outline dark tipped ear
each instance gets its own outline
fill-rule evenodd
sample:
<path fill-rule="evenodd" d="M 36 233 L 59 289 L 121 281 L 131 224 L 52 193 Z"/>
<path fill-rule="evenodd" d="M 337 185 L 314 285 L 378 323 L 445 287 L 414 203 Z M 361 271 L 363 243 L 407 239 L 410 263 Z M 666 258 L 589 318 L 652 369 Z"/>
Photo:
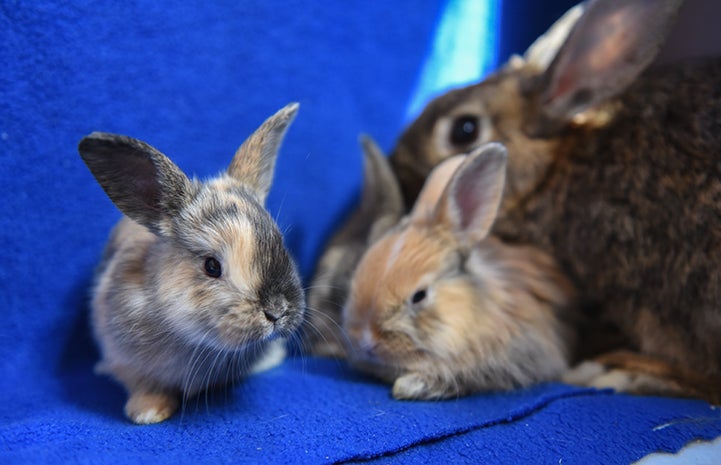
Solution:
<path fill-rule="evenodd" d="M 469 247 L 483 239 L 487 236 L 495 220 L 502 197 L 504 187 L 507 161 L 507 151 L 503 145 L 491 142 L 480 147 L 470 154 L 455 172 L 442 195 L 435 212 L 436 222 L 444 225 L 452 231 L 463 245 Z"/>
<path fill-rule="evenodd" d="M 543 76 L 541 94 L 542 116 L 546 125 L 558 127 L 579 113 L 617 95 L 628 87 L 636 78 L 654 59 L 668 34 L 683 0 L 590 0 L 565 41 Z"/>
<path fill-rule="evenodd" d="M 94 176 L 112 201 L 125 215 L 156 232 L 160 232 L 160 225 L 164 217 L 176 215 L 188 200 L 191 183 L 182 171 L 164 155 L 146 143 L 133 138 L 107 133 L 95 132 L 81 140 L 78 148 L 80 155 Z"/>
<path fill-rule="evenodd" d="M 251 188 L 260 202 L 264 203 L 271 186 L 276 158 L 286 132 L 296 115 L 299 105 L 298 103 L 291 103 L 280 110 L 264 122 L 238 149 L 228 169 L 228 174 Z"/>
<path fill-rule="evenodd" d="M 404 203 L 398 182 L 391 168 L 388 160 L 372 138 L 361 134 L 360 141 L 364 156 L 364 175 L 360 206 L 359 208 L 364 221 L 371 226 L 368 242 L 372 243 L 400 220 L 404 212 Z"/>

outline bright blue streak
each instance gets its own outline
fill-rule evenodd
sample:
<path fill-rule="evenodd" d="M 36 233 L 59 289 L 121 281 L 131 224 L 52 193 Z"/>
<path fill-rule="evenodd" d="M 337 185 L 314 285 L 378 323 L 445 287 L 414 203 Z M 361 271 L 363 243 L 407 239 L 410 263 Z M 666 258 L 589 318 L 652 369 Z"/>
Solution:
<path fill-rule="evenodd" d="M 502 0 L 448 0 L 437 27 L 431 49 L 428 54 L 416 88 L 406 111 L 406 120 L 414 119 L 431 98 L 452 88 L 476 82 L 497 66 L 499 19 Z"/>

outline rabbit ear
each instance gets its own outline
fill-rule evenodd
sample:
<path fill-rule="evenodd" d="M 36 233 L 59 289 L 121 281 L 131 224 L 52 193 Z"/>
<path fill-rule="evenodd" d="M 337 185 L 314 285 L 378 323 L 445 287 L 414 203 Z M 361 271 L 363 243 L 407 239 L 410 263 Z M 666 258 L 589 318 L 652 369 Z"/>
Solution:
<path fill-rule="evenodd" d="M 122 212 L 132 219 L 156 232 L 161 232 L 161 224 L 163 219 L 178 213 L 190 197 L 191 183 L 184 173 L 167 157 L 149 145 L 137 139 L 108 133 L 95 132 L 81 140 L 78 148 L 80 155 L 107 195 Z"/>
<path fill-rule="evenodd" d="M 419 224 L 432 224 L 435 219 L 434 214 L 441 198 L 446 188 L 457 169 L 467 159 L 466 155 L 457 155 L 446 159 L 435 167 L 428 176 L 410 214 L 410 218 L 411 222 Z"/>
<path fill-rule="evenodd" d="M 452 230 L 463 246 L 469 247 L 483 239 L 487 236 L 496 218 L 502 197 L 505 181 L 507 158 L 507 151 L 503 145 L 496 143 L 489 143 L 480 147 L 470 154 L 460 167 L 456 170 L 441 197 L 435 212 L 436 222 L 444 225 Z"/>
<path fill-rule="evenodd" d="M 286 132 L 296 115 L 299 105 L 298 103 L 290 103 L 265 121 L 238 149 L 228 169 L 228 174 L 252 189 L 260 202 L 264 203 L 271 186 L 276 158 Z"/>
<path fill-rule="evenodd" d="M 387 159 L 372 138 L 361 134 L 360 141 L 364 156 L 364 177 L 359 211 L 366 225 L 371 225 L 371 229 L 368 235 L 368 242 L 371 243 L 394 225 L 402 216 L 404 212 L 404 203 L 398 182 Z"/>
<path fill-rule="evenodd" d="M 549 120 L 549 124 L 567 121 L 577 114 L 616 95 L 627 88 L 633 81 L 655 58 L 669 31 L 682 0 L 589 0 L 583 14 L 578 20 L 553 60 L 542 79 L 541 101 L 543 117 Z"/>
<path fill-rule="evenodd" d="M 535 41 L 529 47 L 524 54 L 522 61 L 532 65 L 541 70 L 546 70 L 553 59 L 557 54 L 560 47 L 564 43 L 573 27 L 584 12 L 584 3 L 580 3 L 569 10 L 560 18 L 541 36 Z M 518 60 L 520 57 L 513 58 Z"/>

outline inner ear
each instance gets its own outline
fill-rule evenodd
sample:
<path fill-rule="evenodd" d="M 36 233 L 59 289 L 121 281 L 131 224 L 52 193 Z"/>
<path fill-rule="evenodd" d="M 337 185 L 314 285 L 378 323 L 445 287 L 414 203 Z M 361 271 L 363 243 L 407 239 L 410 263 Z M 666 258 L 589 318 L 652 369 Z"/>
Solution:
<path fill-rule="evenodd" d="M 639 76 L 654 59 L 674 22 L 681 0 L 597 0 L 589 1 L 582 16 L 578 20 L 546 71 L 543 81 L 545 87 L 541 95 L 544 117 L 550 120 L 569 121 L 577 114 L 620 94 Z"/>
<path fill-rule="evenodd" d="M 450 229 L 463 245 L 470 246 L 484 239 L 488 234 L 495 220 L 502 197 L 504 187 L 507 161 L 507 154 L 504 146 L 496 142 L 484 145 L 469 155 L 467 159 L 456 171 L 443 194 L 436 210 L 436 221 Z"/>

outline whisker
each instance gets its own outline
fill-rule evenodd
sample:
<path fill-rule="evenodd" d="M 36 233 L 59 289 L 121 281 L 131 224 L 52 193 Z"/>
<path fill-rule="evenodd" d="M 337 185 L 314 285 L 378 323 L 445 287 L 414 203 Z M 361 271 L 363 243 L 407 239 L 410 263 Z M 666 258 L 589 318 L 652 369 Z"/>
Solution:
<path fill-rule="evenodd" d="M 183 403 L 189 400 L 190 396 L 198 393 L 203 389 L 199 389 L 204 383 L 202 382 L 205 378 L 208 369 L 204 367 L 209 357 L 213 352 L 213 348 L 205 342 L 212 331 L 210 328 L 201 338 L 201 343 L 196 346 L 196 349 L 200 347 L 200 351 L 191 363 L 191 368 L 188 372 L 187 377 L 186 388 L 183 395 L 184 399 Z M 201 383 L 197 383 L 196 380 L 200 377 Z M 196 402 L 196 412 L 198 407 Z"/>
<path fill-rule="evenodd" d="M 341 352 L 333 354 L 339 356 L 349 345 L 349 339 L 341 324 L 334 318 L 327 314 L 311 307 L 307 307 L 308 313 L 310 317 L 306 319 L 303 326 L 304 332 L 304 338 L 302 348 L 305 353 L 313 353 L 313 348 L 322 344 L 331 347 L 337 346 L 337 349 L 330 349 L 334 352 Z"/>

